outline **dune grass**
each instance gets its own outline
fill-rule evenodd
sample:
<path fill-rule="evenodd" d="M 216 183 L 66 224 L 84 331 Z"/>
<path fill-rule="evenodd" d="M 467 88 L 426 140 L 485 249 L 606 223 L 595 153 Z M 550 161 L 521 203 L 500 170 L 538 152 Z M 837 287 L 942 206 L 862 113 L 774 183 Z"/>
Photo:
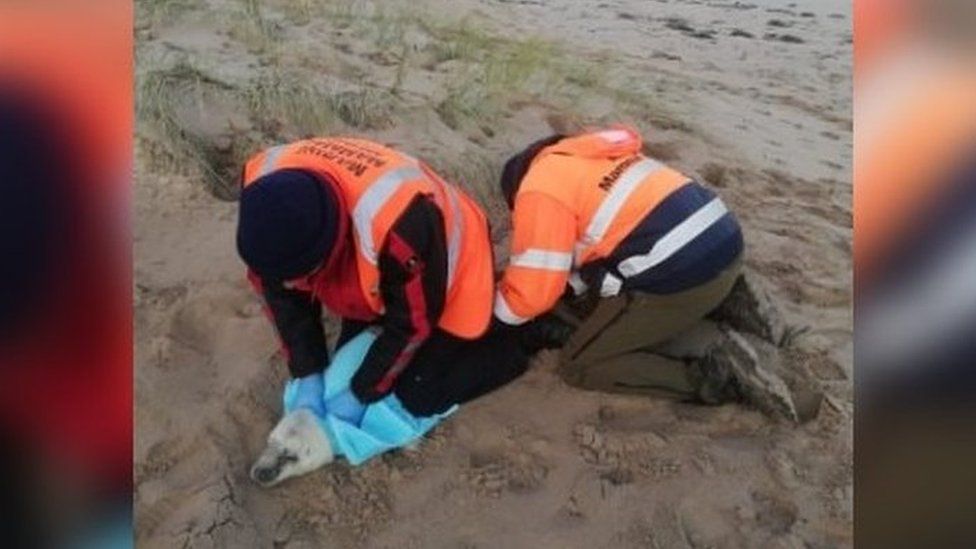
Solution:
<path fill-rule="evenodd" d="M 498 114 L 498 108 L 489 98 L 485 89 L 476 84 L 474 80 L 467 80 L 457 85 L 449 88 L 444 98 L 435 106 L 435 110 L 443 123 L 453 130 L 461 129 L 467 121 L 481 122 L 495 118 Z"/>
<path fill-rule="evenodd" d="M 136 101 L 137 113 L 140 123 L 156 134 L 150 162 L 162 169 L 182 173 L 195 170 L 201 175 L 207 189 L 216 196 L 223 199 L 231 199 L 234 194 L 233 176 L 239 169 L 238 161 L 244 146 L 235 140 L 220 144 L 188 130 L 180 115 L 181 107 L 191 101 L 202 101 L 205 95 L 229 97 L 234 91 L 234 87 L 205 73 L 186 59 L 182 59 L 166 69 L 149 71 L 138 81 Z"/>
<path fill-rule="evenodd" d="M 315 86 L 303 81 L 296 75 L 289 75 L 279 72 L 275 72 L 260 77 L 241 90 L 253 120 L 259 125 L 268 139 L 296 138 L 327 133 L 335 129 L 343 118 L 338 106 L 345 101 L 336 94 L 323 92 Z"/>
<path fill-rule="evenodd" d="M 322 3 L 314 0 L 289 0 L 282 3 L 280 8 L 286 19 L 293 24 L 297 26 L 304 26 L 308 24 L 321 13 L 321 9 Z"/>
<path fill-rule="evenodd" d="M 261 0 L 240 0 L 240 6 L 239 10 L 230 14 L 231 24 L 229 31 L 230 36 L 243 44 L 249 53 L 256 54 L 268 53 L 276 49 L 282 34 L 282 29 L 280 24 L 266 17 L 262 8 Z"/>
<path fill-rule="evenodd" d="M 329 96 L 329 103 L 330 107 L 342 121 L 354 128 L 367 129 L 381 129 L 393 125 L 393 112 L 395 100 L 389 91 L 368 87 L 356 90 L 337 93 Z"/>
<path fill-rule="evenodd" d="M 643 122 L 650 117 L 661 123 L 666 116 L 649 114 L 663 111 L 657 107 L 652 96 L 634 91 L 632 87 L 618 87 L 611 78 L 609 61 L 605 55 L 596 54 L 588 57 L 570 55 L 558 42 L 538 38 L 516 39 L 499 36 L 468 18 L 452 23 L 425 21 L 422 27 L 434 40 L 428 48 L 433 67 L 450 61 L 451 82 L 435 108 L 444 123 L 455 130 L 473 124 L 484 128 L 496 124 L 498 119 L 516 106 L 533 103 L 547 105 L 556 111 L 573 112 L 583 100 L 590 98 L 609 98 L 621 106 L 620 111 L 627 118 Z"/>
<path fill-rule="evenodd" d="M 450 83 L 436 106 L 437 113 L 448 127 L 459 129 L 471 124 L 490 129 L 515 100 L 546 95 L 562 78 L 558 70 L 561 51 L 554 43 L 536 39 L 514 40 L 500 37 L 489 33 L 467 18 L 453 24 L 440 24 L 428 21 L 423 24 L 423 29 L 435 39 L 428 48 L 433 64 L 452 62 Z"/>
<path fill-rule="evenodd" d="M 483 31 L 472 22 L 470 18 L 465 18 L 456 23 L 438 23 L 429 19 L 418 22 L 422 29 L 436 39 L 429 47 L 435 61 L 439 63 L 454 60 L 476 60 L 481 52 L 489 50 L 493 45 L 495 38 Z"/>
<path fill-rule="evenodd" d="M 378 9 L 373 15 L 362 22 L 368 22 L 369 34 L 374 45 L 382 51 L 398 50 L 404 42 L 408 29 L 414 22 L 413 16 L 407 12 L 399 11 L 387 11 L 383 9 Z"/>
<path fill-rule="evenodd" d="M 262 146 L 278 142 L 334 132 L 343 122 L 354 127 L 377 127 L 388 123 L 390 116 L 381 92 L 368 91 L 358 92 L 326 93 L 292 75 L 274 72 L 240 85 L 233 85 L 215 78 L 184 58 L 165 68 L 149 71 L 140 78 L 137 87 L 137 113 L 143 133 L 152 143 L 151 163 L 162 170 L 200 174 L 207 189 L 218 198 L 229 199 L 234 197 L 240 166 L 247 156 Z M 249 120 L 251 127 L 218 129 L 219 135 L 203 135 L 193 129 L 192 120 L 185 119 L 193 109 L 218 109 L 236 111 L 240 118 Z"/>
<path fill-rule="evenodd" d="M 642 126 L 649 125 L 662 130 L 693 132 L 693 128 L 678 117 L 647 89 L 648 82 L 621 81 L 613 71 L 613 62 L 607 53 L 597 53 L 587 56 L 571 55 L 558 43 L 537 38 L 513 39 L 497 36 L 468 18 L 454 23 L 426 21 L 423 28 L 436 40 L 429 48 L 435 64 L 450 61 L 461 64 L 461 68 L 451 70 L 458 74 L 436 108 L 446 125 L 455 129 L 463 127 L 468 120 L 481 125 L 492 122 L 512 105 L 532 101 L 538 101 L 564 111 L 573 112 L 586 99 L 609 99 L 617 105 L 613 118 Z"/>
<path fill-rule="evenodd" d="M 681 131 L 688 128 L 661 109 L 651 94 L 640 92 L 639 87 L 612 82 L 606 58 L 571 56 L 558 43 L 537 38 L 515 39 L 501 36 L 473 17 L 452 21 L 361 0 L 278 0 L 266 5 L 259 0 L 238 0 L 227 10 L 233 21 L 229 31 L 249 52 L 261 54 L 262 66 L 250 80 L 232 84 L 218 80 L 185 59 L 141 76 L 138 89 L 140 121 L 152 125 L 165 159 L 198 169 L 213 194 L 226 195 L 228 175 L 239 170 L 239 149 L 252 151 L 263 145 L 351 128 L 367 131 L 388 128 L 408 109 L 432 105 L 443 123 L 478 144 L 495 135 L 506 116 L 528 104 L 543 105 L 554 112 L 576 113 L 583 98 L 611 99 L 617 106 L 614 117 Z M 310 75 L 306 66 L 282 56 L 277 45 L 284 31 L 281 22 L 318 21 L 325 17 L 335 28 L 345 28 L 368 42 L 362 63 L 341 62 L 330 76 Z M 178 113 L 179 107 L 195 97 L 230 104 L 251 124 L 229 144 L 213 143 L 188 131 Z M 461 181 L 472 181 L 471 190 L 494 188 L 499 166 L 487 159 L 475 161 L 467 154 L 463 163 L 445 163 L 445 171 Z M 438 86 L 429 91 L 414 86 L 404 90 L 405 80 L 426 68 Z M 146 0 L 140 3 L 163 12 L 185 6 L 184 0 Z M 499 198 L 479 195 L 486 203 Z"/>

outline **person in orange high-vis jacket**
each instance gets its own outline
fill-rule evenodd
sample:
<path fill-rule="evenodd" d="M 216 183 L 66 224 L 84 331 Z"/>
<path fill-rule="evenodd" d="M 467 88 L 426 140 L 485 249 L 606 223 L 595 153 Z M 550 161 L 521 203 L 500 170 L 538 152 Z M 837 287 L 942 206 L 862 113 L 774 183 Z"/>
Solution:
<path fill-rule="evenodd" d="M 327 411 L 355 422 L 366 405 L 394 391 L 406 408 L 417 416 L 432 415 L 487 392 L 523 373 L 528 359 L 508 341 L 514 335 L 505 331 L 488 333 L 494 289 L 492 255 L 487 222 L 480 208 L 458 188 L 444 181 L 423 163 L 403 153 L 366 140 L 336 137 L 308 139 L 267 149 L 248 160 L 243 171 L 237 243 L 239 254 L 248 266 L 250 280 L 264 298 L 287 355 L 289 370 L 298 388 L 296 407 L 305 407 L 322 416 Z M 343 320 L 337 347 L 368 327 L 382 330 L 353 379 L 350 393 L 332 404 L 322 402 L 322 373 L 330 361 L 321 319 L 322 305 Z"/>
<path fill-rule="evenodd" d="M 534 143 L 506 163 L 501 184 L 512 211 L 513 230 L 509 262 L 497 290 L 493 312 L 498 322 L 513 326 L 546 323 L 556 327 L 567 325 L 548 315 L 566 294 L 569 302 L 581 303 L 591 296 L 589 310 L 568 322 L 579 325 L 563 348 L 563 375 L 569 382 L 584 388 L 626 392 L 665 391 L 688 397 L 700 396 L 703 377 L 680 362 L 644 352 L 693 325 L 722 302 L 738 277 L 743 241 L 738 222 L 714 193 L 688 177 L 642 154 L 641 136 L 628 127 L 617 127 L 570 136 L 557 135 Z M 571 308 L 560 308 L 564 319 Z"/>

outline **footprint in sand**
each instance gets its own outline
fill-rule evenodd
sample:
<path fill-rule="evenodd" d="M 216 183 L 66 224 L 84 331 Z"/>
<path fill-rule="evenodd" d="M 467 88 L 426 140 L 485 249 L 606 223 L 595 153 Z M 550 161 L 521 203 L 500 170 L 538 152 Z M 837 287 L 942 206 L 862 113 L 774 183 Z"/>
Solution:
<path fill-rule="evenodd" d="M 479 495 L 497 498 L 505 491 L 516 493 L 525 493 L 534 492 L 542 486 L 548 475 L 549 467 L 539 456 L 526 452 L 513 453 L 500 450 L 490 450 L 472 453 L 469 457 L 469 466 L 464 475 L 467 481 Z"/>

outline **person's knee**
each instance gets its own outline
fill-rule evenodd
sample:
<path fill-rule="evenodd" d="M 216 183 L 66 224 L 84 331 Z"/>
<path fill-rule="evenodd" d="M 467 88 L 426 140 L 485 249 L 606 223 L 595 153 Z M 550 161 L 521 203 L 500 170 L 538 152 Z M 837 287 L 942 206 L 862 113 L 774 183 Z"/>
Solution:
<path fill-rule="evenodd" d="M 417 417 L 424 417 L 442 413 L 451 407 L 454 403 L 448 402 L 442 391 L 423 380 L 416 380 L 411 379 L 400 382 L 394 392 L 408 412 Z"/>
<path fill-rule="evenodd" d="M 407 399 L 401 398 L 401 402 L 409 413 L 417 417 L 427 417 L 444 413 L 456 403 L 446 402 L 442 399 L 408 398 Z"/>
<path fill-rule="evenodd" d="M 508 358 L 507 370 L 509 373 L 509 381 L 521 376 L 528 370 L 532 356 L 522 352 L 512 352 Z"/>

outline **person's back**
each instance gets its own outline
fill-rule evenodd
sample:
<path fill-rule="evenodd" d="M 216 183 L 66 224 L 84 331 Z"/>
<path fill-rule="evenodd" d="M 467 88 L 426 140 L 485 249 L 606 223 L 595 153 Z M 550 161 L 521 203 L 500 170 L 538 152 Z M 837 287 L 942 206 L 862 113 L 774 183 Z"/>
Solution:
<path fill-rule="evenodd" d="M 504 309 L 499 317 L 512 325 L 547 312 L 562 294 L 567 281 L 582 294 L 583 282 L 608 297 L 629 289 L 663 295 L 693 288 L 713 278 L 740 257 L 744 245 L 739 224 L 714 193 L 679 172 L 641 154 L 642 140 L 630 129 L 612 129 L 569 137 L 555 136 L 531 146 L 507 163 L 503 184 L 513 209 L 512 257 L 499 291 L 499 300 L 514 314 L 506 319 Z"/>

